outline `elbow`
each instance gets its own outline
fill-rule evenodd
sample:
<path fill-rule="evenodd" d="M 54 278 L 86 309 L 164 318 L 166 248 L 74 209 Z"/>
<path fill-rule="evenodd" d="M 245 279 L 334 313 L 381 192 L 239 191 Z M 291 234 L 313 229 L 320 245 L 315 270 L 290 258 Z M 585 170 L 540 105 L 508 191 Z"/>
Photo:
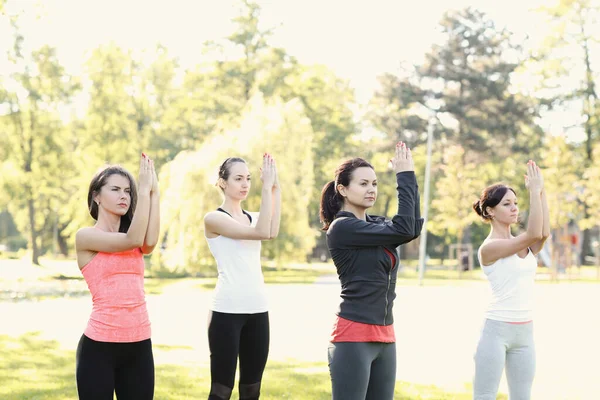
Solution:
<path fill-rule="evenodd" d="M 149 239 L 150 238 L 146 237 L 144 242 L 143 245 L 150 248 L 153 248 L 157 245 L 158 241 L 158 237 L 153 237 Z"/>
<path fill-rule="evenodd" d="M 543 237 L 542 232 L 533 232 L 529 233 L 530 240 L 533 242 L 536 242 L 542 239 Z"/>
<path fill-rule="evenodd" d="M 141 238 L 131 238 L 130 241 L 130 247 L 133 248 L 140 248 L 144 246 L 144 239 L 143 237 Z"/>
<path fill-rule="evenodd" d="M 271 238 L 271 233 L 267 231 L 267 232 L 258 231 L 257 239 L 262 240 L 270 240 Z"/>
<path fill-rule="evenodd" d="M 149 246 L 151 245 L 145 245 L 140 249 L 142 249 L 142 253 L 145 255 L 148 255 L 152 253 L 155 247 L 155 245 Z"/>

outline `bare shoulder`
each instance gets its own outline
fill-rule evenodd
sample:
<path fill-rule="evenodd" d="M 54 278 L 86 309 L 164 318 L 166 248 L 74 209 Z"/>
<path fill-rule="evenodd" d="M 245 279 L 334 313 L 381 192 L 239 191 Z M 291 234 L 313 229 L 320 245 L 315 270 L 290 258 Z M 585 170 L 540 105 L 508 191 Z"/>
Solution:
<path fill-rule="evenodd" d="M 95 229 L 94 227 L 85 227 L 78 229 L 78 231 L 76 233 L 76 237 L 79 236 L 85 236 Z"/>
<path fill-rule="evenodd" d="M 217 211 L 211 211 L 207 213 L 206 213 L 204 217 L 204 221 L 209 223 L 213 223 L 219 221 L 220 221 L 227 217 L 225 213 Z"/>
<path fill-rule="evenodd" d="M 91 237 L 93 233 L 96 229 L 93 227 L 83 227 L 78 230 L 75 235 L 76 247 L 77 248 L 78 243 L 81 244 L 82 240 L 84 240 Z"/>
<path fill-rule="evenodd" d="M 90 238 L 96 228 L 90 227 L 85 227 L 79 229 L 76 233 L 76 241 L 75 245 L 76 249 L 76 257 L 79 269 L 81 270 L 84 266 L 88 264 L 91 260 L 98 252 L 88 250 L 83 248 L 83 244 L 86 239 Z"/>

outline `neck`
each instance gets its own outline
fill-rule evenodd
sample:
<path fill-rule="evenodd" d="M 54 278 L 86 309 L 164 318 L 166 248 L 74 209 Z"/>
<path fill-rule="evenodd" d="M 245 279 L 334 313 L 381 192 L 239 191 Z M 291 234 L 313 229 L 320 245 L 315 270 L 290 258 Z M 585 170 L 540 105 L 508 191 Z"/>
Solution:
<path fill-rule="evenodd" d="M 341 210 L 341 211 L 345 211 L 350 212 L 355 215 L 358 219 L 366 220 L 366 209 L 364 208 L 360 208 L 350 204 L 345 203 L 347 204 L 344 204 Z"/>
<path fill-rule="evenodd" d="M 119 232 L 120 223 L 122 218 L 118 215 L 105 213 L 106 212 L 99 211 L 98 219 L 97 220 L 96 227 L 102 230 L 109 232 Z"/>
<path fill-rule="evenodd" d="M 510 225 L 494 221 L 492 223 L 491 233 L 490 231 L 490 237 L 497 238 L 508 239 L 512 237 L 511 231 L 510 229 Z"/>
<path fill-rule="evenodd" d="M 241 215 L 243 214 L 240 200 L 236 200 L 229 198 L 226 197 L 220 207 L 221 208 L 226 211 L 232 215 Z"/>

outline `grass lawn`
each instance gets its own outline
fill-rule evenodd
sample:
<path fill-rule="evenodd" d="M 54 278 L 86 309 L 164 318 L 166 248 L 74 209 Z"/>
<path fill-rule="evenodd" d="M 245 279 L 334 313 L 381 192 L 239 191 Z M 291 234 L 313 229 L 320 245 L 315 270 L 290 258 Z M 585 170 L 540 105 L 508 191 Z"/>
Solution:
<path fill-rule="evenodd" d="M 0 336 L 0 398 L 8 400 L 68 400 L 77 398 L 74 373 L 75 363 L 74 351 L 60 349 L 57 342 L 42 340 L 34 332 L 17 337 Z M 291 360 L 285 363 L 277 362 L 269 362 L 265 373 L 261 398 L 266 400 L 285 399 L 309 400 L 330 399 L 330 384 L 327 366 L 323 363 L 302 363 Z M 155 400 L 183 400 L 207 398 L 210 382 L 209 370 L 205 363 L 209 360 L 199 360 L 198 364 L 186 365 L 156 364 Z M 447 393 L 433 386 L 418 385 L 397 381 L 395 399 L 415 400 L 420 399 L 429 399 L 444 400 L 448 399 L 465 400 L 470 398 L 469 387 L 462 393 Z M 154 345 L 155 358 L 160 359 L 161 352 L 178 351 L 185 351 L 185 348 Z M 237 394 L 233 394 L 232 399 L 238 399 Z"/>
<path fill-rule="evenodd" d="M 306 268 L 284 268 L 278 269 L 267 267 L 263 267 L 263 274 L 265 283 L 270 284 L 305 284 L 314 283 L 317 278 L 324 275 L 335 274 L 335 269 L 329 270 Z M 216 277 L 214 278 L 200 278 L 197 287 L 204 289 L 212 290 L 215 286 L 217 279 Z"/>

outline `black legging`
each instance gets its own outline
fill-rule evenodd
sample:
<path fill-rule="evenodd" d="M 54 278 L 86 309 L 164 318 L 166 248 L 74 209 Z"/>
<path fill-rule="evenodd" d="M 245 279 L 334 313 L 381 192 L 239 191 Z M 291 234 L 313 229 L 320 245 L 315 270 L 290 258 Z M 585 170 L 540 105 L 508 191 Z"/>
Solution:
<path fill-rule="evenodd" d="M 154 395 L 154 364 L 151 340 L 129 343 L 115 343 L 94 341 L 83 334 L 77 347 L 76 358 L 76 372 L 77 388 L 80 400 L 112 400 L 115 392 L 118 400 L 152 400 Z"/>
<path fill-rule="evenodd" d="M 268 312 L 253 314 L 234 314 L 212 311 L 208 327 L 209 346 L 211 355 L 211 390 L 208 400 L 229 400 L 234 386 L 237 361 L 239 355 L 240 370 L 239 395 L 240 400 L 252 400 L 259 399 L 262 376 L 266 365 L 269 347 L 269 323 Z"/>

